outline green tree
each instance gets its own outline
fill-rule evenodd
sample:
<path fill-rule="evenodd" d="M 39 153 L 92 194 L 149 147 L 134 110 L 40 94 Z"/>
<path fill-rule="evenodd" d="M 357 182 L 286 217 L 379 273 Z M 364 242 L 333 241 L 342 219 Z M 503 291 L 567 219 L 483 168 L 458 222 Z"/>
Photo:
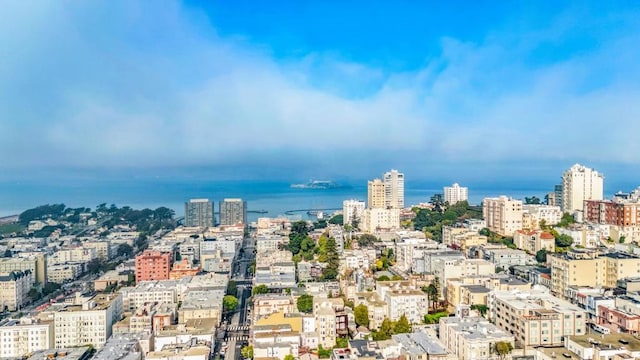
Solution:
<path fill-rule="evenodd" d="M 257 294 L 265 294 L 269 292 L 269 290 L 267 286 L 265 285 L 258 285 L 253 288 L 252 294 L 256 295 Z"/>
<path fill-rule="evenodd" d="M 313 310 L 313 296 L 307 294 L 303 294 L 298 298 L 296 303 L 297 305 L 298 311 L 302 312 L 303 313 L 311 313 Z"/>
<path fill-rule="evenodd" d="M 117 256 L 121 256 L 130 257 L 133 253 L 133 248 L 129 245 L 125 243 L 121 244 L 120 244 L 117 249 Z"/>
<path fill-rule="evenodd" d="M 540 204 L 541 202 L 541 201 L 538 197 L 534 196 L 530 197 L 525 197 L 525 204 Z"/>
<path fill-rule="evenodd" d="M 307 225 L 308 225 L 306 221 L 301 220 L 293 223 L 292 224 L 291 233 L 298 234 L 304 236 L 308 235 L 308 229 Z"/>
<path fill-rule="evenodd" d="M 226 311 L 235 311 L 238 305 L 238 300 L 235 296 L 231 295 L 227 295 L 223 297 L 223 306 Z"/>
<path fill-rule="evenodd" d="M 336 343 L 334 347 L 334 348 L 341 349 L 348 348 L 349 346 L 348 340 L 347 338 L 343 338 L 339 337 L 337 338 L 336 339 Z"/>
<path fill-rule="evenodd" d="M 496 342 L 494 345 L 494 352 L 498 355 L 499 355 L 500 359 L 505 359 L 509 353 L 513 350 L 513 345 L 509 342 L 499 341 L 501 342 Z"/>
<path fill-rule="evenodd" d="M 439 287 L 440 286 L 438 277 L 435 277 L 431 284 L 427 286 L 422 288 L 423 292 L 425 292 L 427 295 L 429 302 L 430 305 L 434 312 L 436 310 L 436 306 L 438 303 L 440 290 Z"/>
<path fill-rule="evenodd" d="M 428 314 L 424 315 L 424 323 L 427 324 L 438 324 L 441 317 L 447 317 L 449 314 L 446 312 L 436 312 L 438 313 Z"/>
<path fill-rule="evenodd" d="M 227 295 L 236 295 L 237 293 L 237 285 L 235 281 L 231 280 L 228 282 L 227 289 Z"/>
<path fill-rule="evenodd" d="M 332 354 L 332 349 L 325 349 L 321 346 L 323 345 L 319 345 L 318 350 L 318 357 L 322 359 L 325 358 L 330 358 Z"/>
<path fill-rule="evenodd" d="M 392 280 L 386 275 L 383 275 L 381 276 L 380 276 L 375 280 L 380 281 L 388 281 Z"/>
<path fill-rule="evenodd" d="M 354 310 L 354 315 L 356 324 L 359 326 L 363 326 L 368 328 L 369 324 L 369 317 L 368 310 L 367 306 L 361 304 L 357 306 L 356 306 Z"/>
<path fill-rule="evenodd" d="M 27 294 L 28 297 L 33 301 L 37 300 L 40 296 L 41 296 L 39 290 L 35 288 L 31 288 Z"/>
<path fill-rule="evenodd" d="M 360 236 L 359 236 L 357 240 L 359 246 L 362 247 L 366 247 L 378 241 L 378 239 L 373 235 L 368 234 L 364 234 Z"/>
<path fill-rule="evenodd" d="M 571 214 L 567 213 L 563 213 L 561 220 L 557 225 L 559 227 L 566 227 L 576 222 L 574 218 Z"/>
<path fill-rule="evenodd" d="M 620 235 L 619 242 L 619 243 L 623 244 L 625 242 L 626 238 L 623 234 L 621 237 Z"/>
<path fill-rule="evenodd" d="M 542 249 L 538 251 L 537 251 L 535 256 L 537 261 L 540 263 L 545 263 L 547 260 L 547 253 L 546 249 Z"/>
<path fill-rule="evenodd" d="M 43 287 L 42 291 L 43 295 L 48 295 L 52 293 L 53 293 L 61 288 L 61 285 L 57 283 L 51 282 L 47 282 L 47 284 Z"/>
<path fill-rule="evenodd" d="M 329 222 L 330 224 L 341 225 L 343 224 L 343 216 L 342 214 L 338 214 L 329 219 Z"/>
<path fill-rule="evenodd" d="M 377 341 L 382 340 L 387 340 L 391 338 L 391 337 L 394 333 L 394 328 L 393 324 L 390 319 L 386 318 L 385 318 L 377 331 L 373 332 L 373 340 Z"/>
<path fill-rule="evenodd" d="M 405 333 L 409 333 L 413 330 L 412 329 L 411 325 L 404 313 L 400 318 L 394 325 L 394 333 L 397 334 Z"/>
<path fill-rule="evenodd" d="M 571 246 L 573 242 L 573 238 L 571 236 L 564 234 L 558 234 L 558 235 L 555 239 L 555 243 L 557 247 L 565 248 Z"/>
<path fill-rule="evenodd" d="M 488 310 L 488 309 L 487 305 L 481 304 L 473 304 L 475 305 L 471 305 L 471 309 L 479 311 L 482 316 L 485 316 Z"/>
<path fill-rule="evenodd" d="M 295 360 L 296 358 L 291 354 L 287 354 L 284 358 L 284 360 Z"/>
<path fill-rule="evenodd" d="M 340 263 L 339 255 L 337 251 L 337 245 L 334 237 L 329 237 L 326 241 L 324 248 L 324 253 L 327 265 L 323 270 L 323 279 L 328 280 L 336 280 Z"/>
<path fill-rule="evenodd" d="M 252 346 L 244 346 L 241 350 L 241 355 L 242 355 L 244 359 L 252 359 L 254 356 L 254 351 Z"/>

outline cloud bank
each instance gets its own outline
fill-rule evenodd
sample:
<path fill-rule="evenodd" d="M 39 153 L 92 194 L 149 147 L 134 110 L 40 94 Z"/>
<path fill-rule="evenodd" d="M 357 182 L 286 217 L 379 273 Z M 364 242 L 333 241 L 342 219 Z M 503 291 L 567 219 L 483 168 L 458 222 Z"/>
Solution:
<path fill-rule="evenodd" d="M 6 4 L 0 17 L 0 148 L 3 169 L 64 168 L 141 168 L 195 166 L 231 166 L 260 168 L 288 162 L 303 166 L 326 166 L 338 171 L 366 166 L 380 168 L 400 164 L 428 171 L 430 164 L 547 162 L 609 162 L 633 165 L 639 164 L 637 135 L 640 131 L 640 26 L 632 20 L 639 14 L 611 12 L 609 17 L 586 16 L 579 19 L 574 10 L 555 14 L 549 26 L 517 28 L 507 22 L 498 29 L 487 29 L 479 42 L 442 36 L 438 54 L 425 54 L 424 64 L 413 70 L 397 71 L 344 58 L 339 52 L 308 52 L 296 58 L 278 59 L 267 47 L 238 36 L 221 36 L 203 11 L 177 2 L 120 2 L 17 2 Z"/>

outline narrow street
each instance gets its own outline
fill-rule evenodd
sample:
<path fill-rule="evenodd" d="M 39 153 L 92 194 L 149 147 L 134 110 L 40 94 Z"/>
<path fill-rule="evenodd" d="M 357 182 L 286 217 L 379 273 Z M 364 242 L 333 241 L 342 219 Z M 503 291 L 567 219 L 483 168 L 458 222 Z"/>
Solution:
<path fill-rule="evenodd" d="M 252 290 L 252 275 L 250 271 L 250 266 L 255 258 L 254 250 L 255 246 L 255 239 L 250 235 L 245 237 L 232 266 L 232 275 L 231 280 L 236 282 L 237 288 L 238 308 L 231 316 L 221 327 L 219 340 L 227 343 L 227 348 L 224 356 L 220 353 L 221 347 L 221 343 L 216 346 L 216 354 L 221 354 L 220 358 L 238 360 L 242 359 L 241 349 L 248 344 L 250 320 L 250 304 L 249 300 Z"/>

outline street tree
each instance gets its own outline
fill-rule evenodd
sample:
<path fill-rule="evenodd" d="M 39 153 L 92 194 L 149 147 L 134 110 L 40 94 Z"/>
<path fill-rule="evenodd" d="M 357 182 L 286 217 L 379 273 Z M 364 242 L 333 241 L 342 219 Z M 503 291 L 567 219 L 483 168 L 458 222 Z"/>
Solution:
<path fill-rule="evenodd" d="M 223 305 L 225 310 L 228 311 L 235 311 L 238 305 L 238 300 L 235 296 L 231 295 L 227 295 L 223 297 Z"/>

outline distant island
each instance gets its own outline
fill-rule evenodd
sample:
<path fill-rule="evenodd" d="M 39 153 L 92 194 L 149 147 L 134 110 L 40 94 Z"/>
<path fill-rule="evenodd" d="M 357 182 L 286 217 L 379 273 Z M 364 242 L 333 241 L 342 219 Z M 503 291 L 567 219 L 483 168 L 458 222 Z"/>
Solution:
<path fill-rule="evenodd" d="M 327 180 L 311 180 L 305 184 L 299 183 L 301 184 L 290 184 L 291 188 L 306 189 L 321 189 L 319 190 L 330 189 L 345 188 L 346 186 L 338 184 L 333 181 Z"/>

